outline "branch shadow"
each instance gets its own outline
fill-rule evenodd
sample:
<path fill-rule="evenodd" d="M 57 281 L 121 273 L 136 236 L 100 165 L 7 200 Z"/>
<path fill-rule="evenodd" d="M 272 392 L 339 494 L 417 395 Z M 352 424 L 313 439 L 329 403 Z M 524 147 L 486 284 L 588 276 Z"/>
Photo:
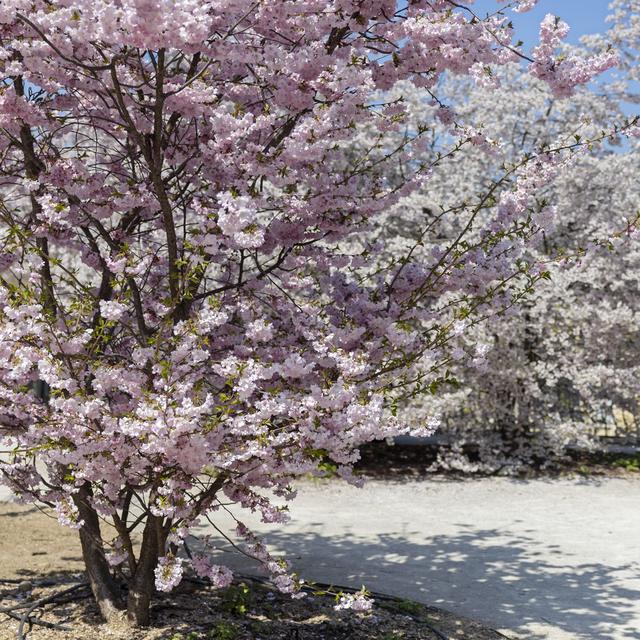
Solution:
<path fill-rule="evenodd" d="M 510 630 L 529 640 L 547 640 L 550 632 L 571 634 L 571 638 L 607 640 L 640 639 L 637 616 L 637 604 L 640 600 L 640 581 L 628 586 L 640 573 L 640 564 L 576 564 L 555 544 L 544 545 L 529 536 L 498 529 L 478 530 L 460 523 L 458 535 L 423 536 L 423 542 L 415 543 L 397 534 L 380 535 L 375 539 L 350 535 L 346 537 L 329 536 L 323 533 L 323 523 L 312 523 L 306 533 L 277 531 L 263 535 L 271 547 L 283 552 L 301 577 L 338 585 L 358 587 L 364 584 L 371 590 L 415 600 L 473 618 L 491 626 Z M 256 571 L 247 562 L 231 554 L 223 560 L 237 570 Z M 408 532 L 415 539 L 421 540 L 419 532 Z"/>

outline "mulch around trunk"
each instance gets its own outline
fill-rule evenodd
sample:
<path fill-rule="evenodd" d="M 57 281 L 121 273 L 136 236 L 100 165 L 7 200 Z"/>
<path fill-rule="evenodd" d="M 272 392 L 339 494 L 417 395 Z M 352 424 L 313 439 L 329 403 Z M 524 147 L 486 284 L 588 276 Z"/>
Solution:
<path fill-rule="evenodd" d="M 59 577 L 56 583 L 35 581 L 28 587 L 22 583 L 13 590 L 5 590 L 0 602 L 0 609 L 6 619 L 0 625 L 0 638 L 8 640 L 18 638 L 33 640 L 183 640 L 466 640 L 501 640 L 507 637 L 475 622 L 439 609 L 400 599 L 378 598 L 371 613 L 357 614 L 334 610 L 335 598 L 310 594 L 297 601 L 250 577 L 237 581 L 227 589 L 219 590 L 186 581 L 182 588 L 169 595 L 158 595 L 152 607 L 152 626 L 146 629 L 131 630 L 126 625 L 109 627 L 103 624 L 86 584 Z"/>

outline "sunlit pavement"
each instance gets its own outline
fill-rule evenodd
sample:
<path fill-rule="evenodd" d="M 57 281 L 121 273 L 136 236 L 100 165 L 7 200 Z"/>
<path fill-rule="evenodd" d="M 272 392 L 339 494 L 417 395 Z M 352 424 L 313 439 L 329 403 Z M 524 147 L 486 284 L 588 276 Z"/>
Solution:
<path fill-rule="evenodd" d="M 286 552 L 295 569 L 305 578 L 385 592 L 429 603 L 482 621 L 504 632 L 528 640 L 640 640 L 640 481 L 619 479 L 516 481 L 498 478 L 458 482 L 453 481 L 371 482 L 360 490 L 341 483 L 302 483 L 298 497 L 291 505 L 292 521 L 285 526 L 260 524 L 255 518 L 244 521 L 265 535 L 273 550 Z M 246 572 L 250 566 L 230 552 L 223 560 Z"/>

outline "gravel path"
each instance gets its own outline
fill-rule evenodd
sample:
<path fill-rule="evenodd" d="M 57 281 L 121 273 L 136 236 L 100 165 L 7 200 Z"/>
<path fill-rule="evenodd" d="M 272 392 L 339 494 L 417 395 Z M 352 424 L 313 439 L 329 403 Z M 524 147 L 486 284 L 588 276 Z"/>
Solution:
<path fill-rule="evenodd" d="M 403 482 L 371 481 L 361 490 L 337 482 L 301 484 L 298 499 L 291 504 L 292 520 L 285 528 L 246 520 L 256 530 L 262 532 L 274 550 L 286 551 L 296 570 L 307 579 L 368 588 L 424 602 L 474 619 L 524 640 L 640 640 L 640 480 L 629 479 L 517 481 L 499 478 L 458 482 L 438 479 Z M 225 561 L 238 569 L 249 570 L 236 554 L 229 554 Z M 5 532 L 0 552 L 18 553 Z M 61 532 L 51 523 L 38 539 L 45 540 L 47 531 L 58 540 Z M 79 567 L 77 553 L 64 556 L 68 564 Z M 9 497 L 0 489 L 0 501 Z"/>
<path fill-rule="evenodd" d="M 525 640 L 640 640 L 640 480 L 617 479 L 516 481 L 498 478 L 459 482 L 436 480 L 395 483 L 372 481 L 360 490 L 338 483 L 301 485 L 298 499 L 291 506 L 293 521 L 283 528 L 251 522 L 277 550 L 286 551 L 295 568 L 306 578 L 368 588 L 422 601 L 473 618 Z M 234 559 L 236 568 L 247 568 L 241 563 Z"/>

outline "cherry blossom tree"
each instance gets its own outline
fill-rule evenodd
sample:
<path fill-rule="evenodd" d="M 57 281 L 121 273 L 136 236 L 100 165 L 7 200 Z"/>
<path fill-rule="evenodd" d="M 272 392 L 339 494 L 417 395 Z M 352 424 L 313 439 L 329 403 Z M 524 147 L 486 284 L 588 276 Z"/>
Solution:
<path fill-rule="evenodd" d="M 426 391 L 446 377 L 454 341 L 493 310 L 510 308 L 545 274 L 524 250 L 539 233 L 546 209 L 535 196 L 567 164 L 567 154 L 584 143 L 574 140 L 544 145 L 493 177 L 484 194 L 465 204 L 466 221 L 453 241 L 419 260 L 413 248 L 381 265 L 373 238 L 379 214 L 421 187 L 443 160 L 468 145 L 488 145 L 483 137 L 460 126 L 438 155 L 423 161 L 433 123 L 448 117 L 448 109 L 438 106 L 433 120 L 411 130 L 403 104 L 377 101 L 374 96 L 403 82 L 435 92 L 444 73 L 484 79 L 520 54 L 506 16 L 478 19 L 468 8 L 446 0 L 280 0 L 121 0 L 4 0 L 0 6 L 0 184 L 0 425 L 3 479 L 23 500 L 52 506 L 62 524 L 78 529 L 90 585 L 105 620 L 120 620 L 124 607 L 131 624 L 147 624 L 153 589 L 169 590 L 179 583 L 186 565 L 218 586 L 228 585 L 232 574 L 205 552 L 188 558 L 183 539 L 201 518 L 216 519 L 232 505 L 259 513 L 265 522 L 285 522 L 286 512 L 271 497 L 293 498 L 292 479 L 302 474 L 323 474 L 330 468 L 348 480 L 361 443 L 411 430 L 392 416 L 399 401 Z M 551 17 L 546 18 L 530 69 L 562 96 L 616 62 L 614 53 L 605 50 L 589 58 L 554 57 L 565 26 Z M 297 580 L 238 519 L 245 552 L 264 565 L 282 591 L 296 592 Z M 353 143 L 363 125 L 377 131 L 374 144 L 358 151 Z M 110 521 L 118 535 L 110 541 L 102 520 Z M 119 587 L 123 579 L 128 585 L 126 604 Z M 428 237 L 434 226 L 426 222 L 420 236 Z"/>

